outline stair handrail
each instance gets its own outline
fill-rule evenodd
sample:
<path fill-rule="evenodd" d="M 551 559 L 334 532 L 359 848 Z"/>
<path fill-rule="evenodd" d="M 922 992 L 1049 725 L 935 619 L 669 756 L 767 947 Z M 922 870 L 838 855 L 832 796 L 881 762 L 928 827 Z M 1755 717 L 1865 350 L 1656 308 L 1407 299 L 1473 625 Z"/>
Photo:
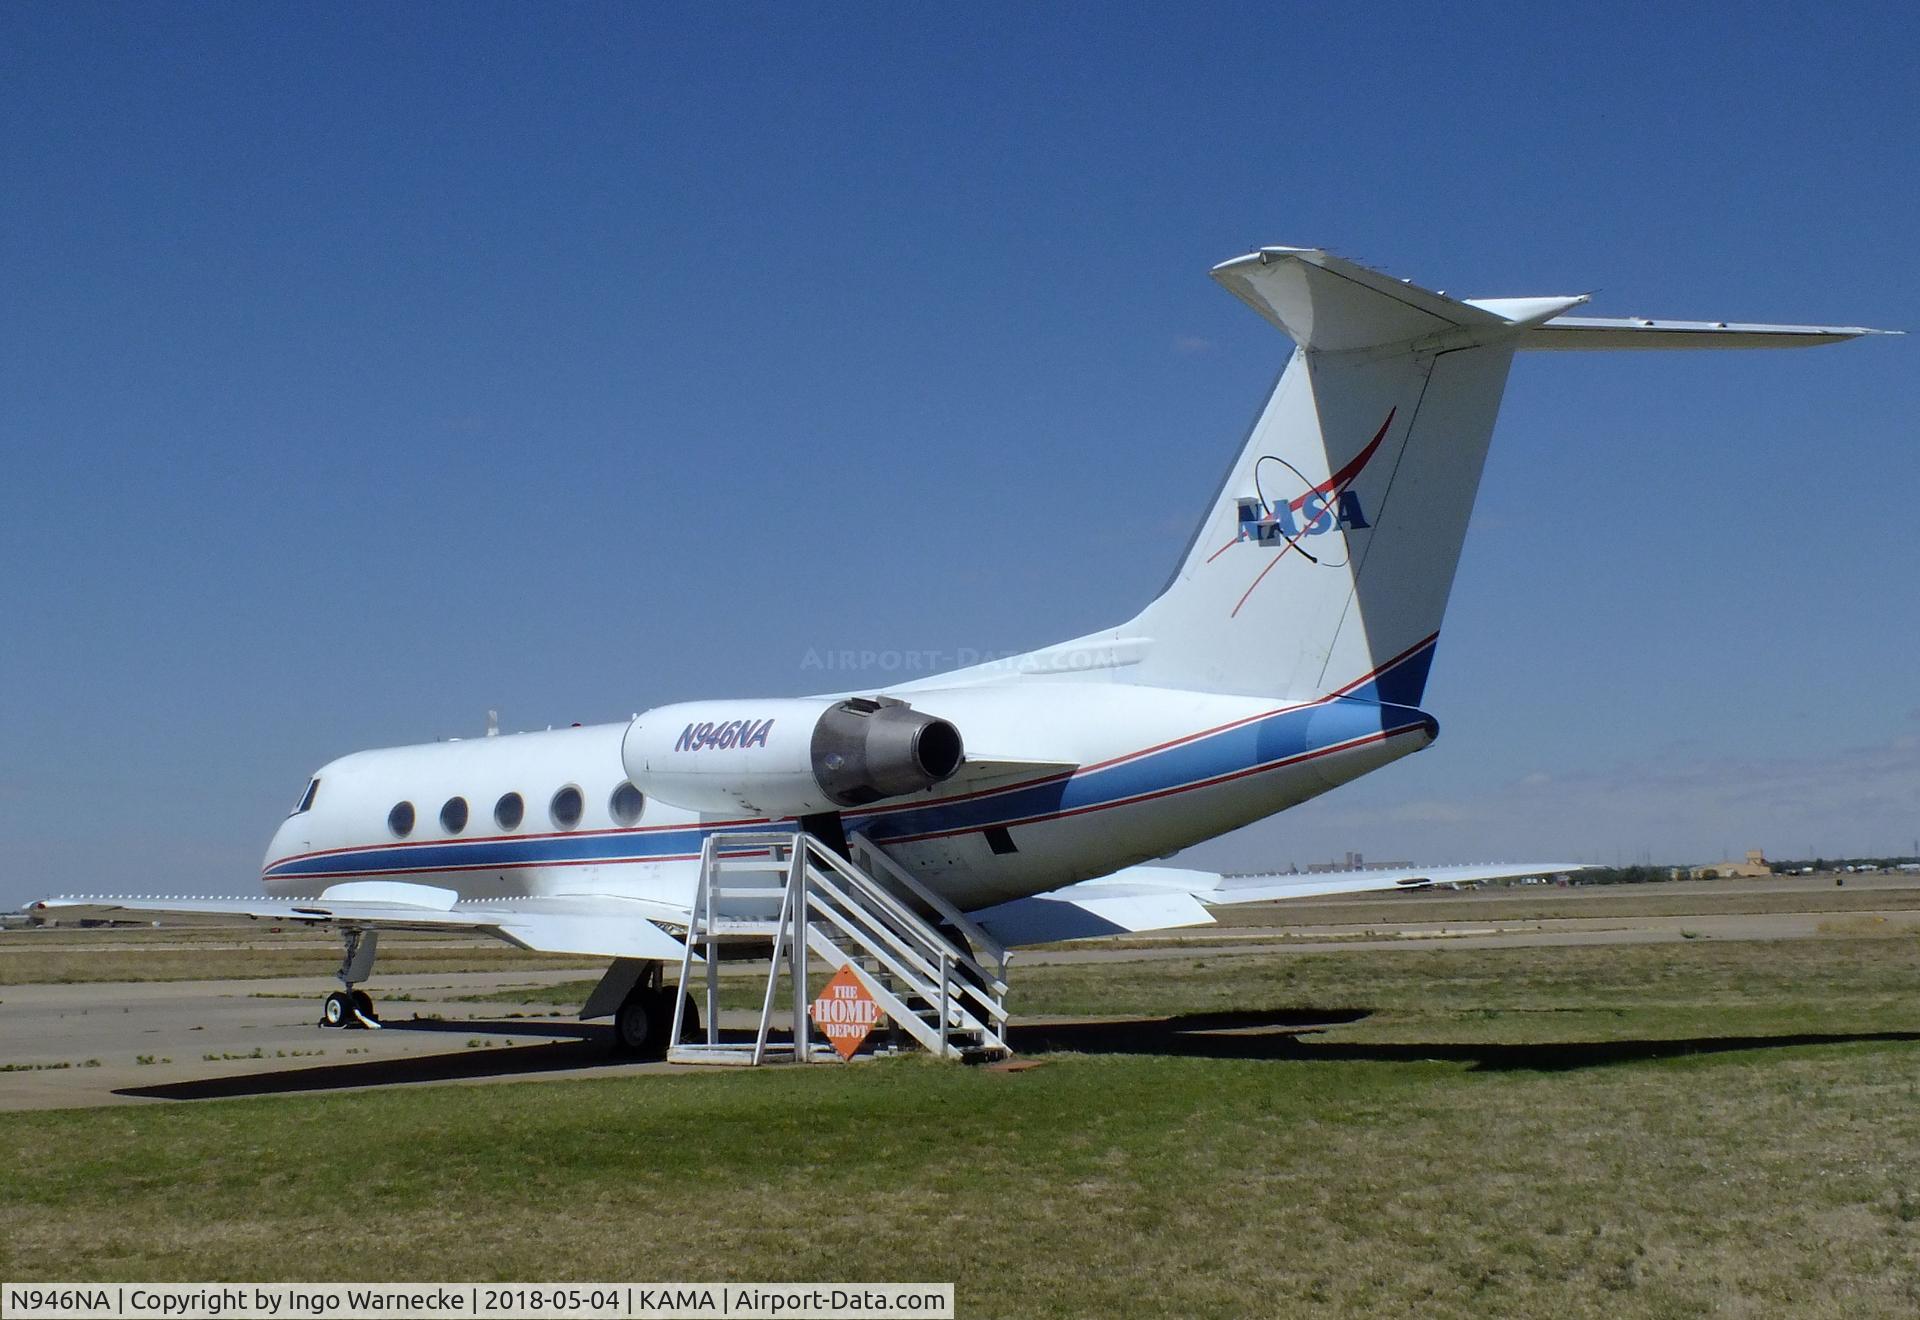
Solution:
<path fill-rule="evenodd" d="M 851 862 L 816 842 L 814 855 L 865 897 L 887 910 L 897 923 L 909 929 L 925 924 L 925 918 L 871 878 L 861 873 Z M 983 963 L 970 949 L 949 946 L 957 957 L 971 967 L 993 986 L 996 994 L 1004 995 L 1007 988 L 1004 982 L 1004 961 L 996 968 Z"/>
<path fill-rule="evenodd" d="M 1008 950 L 981 926 L 963 913 L 950 901 L 926 885 L 889 854 L 864 832 L 856 831 L 850 841 L 855 849 L 861 850 L 879 862 L 879 869 L 932 907 L 957 928 L 972 943 L 985 950 L 1004 972 L 1008 957 Z"/>

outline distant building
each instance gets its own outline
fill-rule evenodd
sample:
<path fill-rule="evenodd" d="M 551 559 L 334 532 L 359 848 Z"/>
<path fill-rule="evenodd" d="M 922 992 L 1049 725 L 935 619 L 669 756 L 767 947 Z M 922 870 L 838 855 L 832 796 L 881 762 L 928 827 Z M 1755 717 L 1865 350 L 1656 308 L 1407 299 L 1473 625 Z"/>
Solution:
<path fill-rule="evenodd" d="M 1762 878 L 1770 876 L 1772 872 L 1762 850 L 1754 849 L 1747 852 L 1745 861 L 1722 861 L 1694 868 L 1696 876 L 1709 875 L 1724 878 Z"/>
<path fill-rule="evenodd" d="M 1291 867 L 1291 874 L 1334 874 L 1365 869 L 1404 868 L 1413 866 L 1411 862 L 1397 861 L 1368 863 L 1360 851 L 1348 851 L 1343 859 Z"/>

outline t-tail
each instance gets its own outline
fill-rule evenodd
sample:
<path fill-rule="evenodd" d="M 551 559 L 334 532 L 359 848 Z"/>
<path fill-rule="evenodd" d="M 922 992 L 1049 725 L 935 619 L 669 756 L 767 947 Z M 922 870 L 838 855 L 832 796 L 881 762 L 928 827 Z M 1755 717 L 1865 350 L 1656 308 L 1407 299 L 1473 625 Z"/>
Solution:
<path fill-rule="evenodd" d="M 1863 329 L 1567 317 L 1587 295 L 1460 301 L 1314 250 L 1274 247 L 1223 263 L 1212 274 L 1298 345 L 1168 585 L 1117 637 L 1131 653 L 1128 680 L 1160 686 L 1307 701 L 1333 692 L 1409 707 L 1420 703 L 1512 357 L 1521 349 L 1783 347 L 1831 342 L 1876 332 Z"/>

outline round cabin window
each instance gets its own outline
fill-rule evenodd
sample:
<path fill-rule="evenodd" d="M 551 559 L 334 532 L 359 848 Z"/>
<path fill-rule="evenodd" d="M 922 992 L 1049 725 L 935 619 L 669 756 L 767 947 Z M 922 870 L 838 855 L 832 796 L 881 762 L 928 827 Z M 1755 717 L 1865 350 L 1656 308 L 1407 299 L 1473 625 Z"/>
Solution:
<path fill-rule="evenodd" d="M 609 800 L 609 812 L 615 822 L 623 826 L 633 826 L 640 818 L 644 809 L 644 796 L 630 781 L 623 781 L 613 792 Z"/>
<path fill-rule="evenodd" d="M 550 815 L 554 824 L 561 829 L 572 829 L 579 824 L 583 813 L 583 797 L 579 787 L 570 785 L 558 791 L 551 800 Z"/>
<path fill-rule="evenodd" d="M 406 838 L 412 831 L 415 824 L 415 810 L 411 801 L 401 801 L 390 810 L 387 822 L 390 832 L 397 838 Z"/>

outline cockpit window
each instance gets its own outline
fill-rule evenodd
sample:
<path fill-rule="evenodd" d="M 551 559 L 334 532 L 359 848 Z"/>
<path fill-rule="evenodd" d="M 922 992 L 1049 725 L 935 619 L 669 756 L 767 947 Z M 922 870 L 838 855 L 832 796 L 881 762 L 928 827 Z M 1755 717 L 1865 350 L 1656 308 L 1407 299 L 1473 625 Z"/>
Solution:
<path fill-rule="evenodd" d="M 289 815 L 296 815 L 306 812 L 312 808 L 321 780 L 317 777 L 311 779 L 297 805 Z"/>

